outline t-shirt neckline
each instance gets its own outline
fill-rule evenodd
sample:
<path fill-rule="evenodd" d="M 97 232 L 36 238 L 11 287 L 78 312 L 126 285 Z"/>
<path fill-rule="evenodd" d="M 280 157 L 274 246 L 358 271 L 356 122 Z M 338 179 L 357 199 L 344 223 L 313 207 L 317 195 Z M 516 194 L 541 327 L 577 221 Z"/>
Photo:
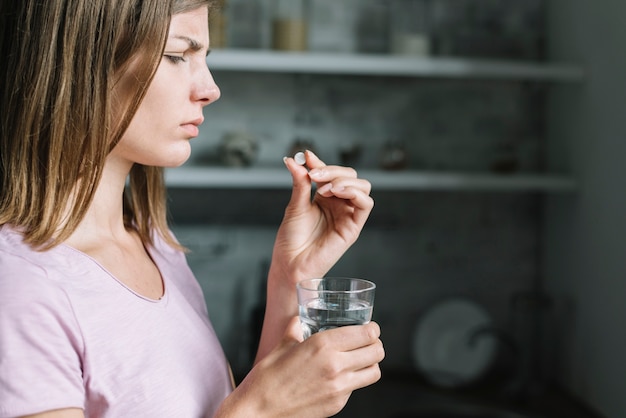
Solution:
<path fill-rule="evenodd" d="M 163 289 L 163 293 L 161 297 L 157 299 L 154 299 L 147 296 L 143 295 L 131 288 L 119 279 L 97 260 L 88 254 L 65 243 L 61 243 L 59 247 L 80 255 L 90 262 L 94 264 L 130 293 L 134 295 L 138 298 L 154 304 L 165 304 L 169 298 L 169 287 L 167 283 L 167 280 L 159 263 L 151 247 L 143 246 L 155 265 L 161 278 Z"/>

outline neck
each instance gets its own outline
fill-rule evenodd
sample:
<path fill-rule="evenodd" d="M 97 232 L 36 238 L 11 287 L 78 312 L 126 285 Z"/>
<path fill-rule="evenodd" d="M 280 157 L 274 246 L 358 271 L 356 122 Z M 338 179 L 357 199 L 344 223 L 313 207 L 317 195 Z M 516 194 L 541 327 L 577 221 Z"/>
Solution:
<path fill-rule="evenodd" d="M 105 164 L 101 178 L 92 201 L 82 221 L 67 241 L 68 244 L 79 248 L 83 248 L 103 238 L 109 239 L 124 236 L 127 232 L 124 224 L 123 209 L 123 197 L 125 184 L 132 164 L 116 161 L 114 157 L 109 157 Z"/>

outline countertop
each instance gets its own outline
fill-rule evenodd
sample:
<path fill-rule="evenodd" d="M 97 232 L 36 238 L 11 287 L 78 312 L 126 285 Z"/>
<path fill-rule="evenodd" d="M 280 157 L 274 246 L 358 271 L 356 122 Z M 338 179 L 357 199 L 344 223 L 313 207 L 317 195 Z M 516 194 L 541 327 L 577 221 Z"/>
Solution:
<path fill-rule="evenodd" d="M 466 413 L 471 410 L 484 412 L 471 417 L 552 418 L 603 418 L 562 389 L 555 387 L 543 387 L 525 395 L 512 396 L 503 384 L 487 384 L 475 387 L 460 389 L 443 389 L 434 387 L 421 379 L 413 373 L 384 372 L 380 381 L 369 387 L 355 391 L 343 411 L 335 416 L 343 418 L 412 418 L 441 416 L 452 417 L 470 417 Z M 448 410 L 447 415 L 424 414 L 424 411 L 441 411 Z M 450 410 L 463 412 L 456 414 Z M 417 414 L 422 410 L 422 415 Z"/>

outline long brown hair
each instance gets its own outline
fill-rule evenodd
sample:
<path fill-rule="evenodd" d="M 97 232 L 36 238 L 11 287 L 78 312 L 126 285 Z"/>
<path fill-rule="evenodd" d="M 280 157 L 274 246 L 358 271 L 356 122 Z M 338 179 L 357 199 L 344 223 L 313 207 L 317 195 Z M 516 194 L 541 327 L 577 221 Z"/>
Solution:
<path fill-rule="evenodd" d="M 10 224 L 20 229 L 28 243 L 35 247 L 50 248 L 67 239 L 82 220 L 91 202 L 101 177 L 106 157 L 123 135 L 142 100 L 160 61 L 172 15 L 208 5 L 212 0 L 70 0 L 22 1 L 3 1 L 0 6 L 0 79 L 1 89 L 0 98 L 0 225 Z M 134 225 L 144 242 L 152 243 L 151 231 L 156 230 L 169 243 L 176 246 L 167 226 L 165 188 L 161 168 L 136 165 L 131 170 L 124 206 L 126 225 Z M 134 65 L 135 91 L 124 101 L 122 111 L 113 112 L 113 87 L 120 74 L 128 69 L 130 62 L 138 60 L 140 65 Z M 68 202 L 72 203 L 69 213 L 64 210 Z"/>

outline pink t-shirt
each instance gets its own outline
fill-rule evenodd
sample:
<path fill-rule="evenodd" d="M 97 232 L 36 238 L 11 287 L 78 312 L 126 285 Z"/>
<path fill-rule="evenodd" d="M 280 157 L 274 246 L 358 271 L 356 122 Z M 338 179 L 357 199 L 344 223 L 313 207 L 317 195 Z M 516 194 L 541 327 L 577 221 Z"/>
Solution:
<path fill-rule="evenodd" d="M 0 228 L 0 417 L 10 417 L 69 407 L 83 408 L 87 417 L 211 417 L 232 388 L 227 361 L 208 318 L 202 291 L 189 268 L 183 253 L 173 249 L 157 238 L 155 245 L 149 252 L 161 272 L 165 288 L 164 296 L 158 301 L 140 296 L 120 282 L 92 258 L 68 246 L 61 245 L 45 252 L 36 252 L 22 242 L 22 236 L 6 225 Z"/>

